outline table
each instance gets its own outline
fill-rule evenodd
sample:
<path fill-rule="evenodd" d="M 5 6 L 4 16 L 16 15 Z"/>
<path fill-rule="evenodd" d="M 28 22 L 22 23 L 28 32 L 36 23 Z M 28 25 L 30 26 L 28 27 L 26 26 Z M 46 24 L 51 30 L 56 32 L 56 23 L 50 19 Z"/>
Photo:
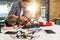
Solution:
<path fill-rule="evenodd" d="M 31 39 L 34 40 L 60 40 L 60 26 L 58 25 L 53 25 L 53 26 L 41 27 L 39 27 L 43 30 L 41 31 L 37 33 L 35 33 L 35 35 L 39 35 L 41 36 Z M 0 40 L 29 40 L 27 39 L 15 39 L 11 37 L 9 36 L 11 35 L 0 33 Z M 48 34 L 44 31 L 45 29 L 49 29 L 53 30 L 56 34 Z"/>

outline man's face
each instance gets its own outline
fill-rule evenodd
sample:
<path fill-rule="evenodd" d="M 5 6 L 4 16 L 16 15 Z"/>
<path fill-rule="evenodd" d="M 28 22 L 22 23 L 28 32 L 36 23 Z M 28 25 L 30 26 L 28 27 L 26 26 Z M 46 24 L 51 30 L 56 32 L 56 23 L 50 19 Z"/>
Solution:
<path fill-rule="evenodd" d="M 29 2 L 21 2 L 21 6 L 24 8 L 28 6 L 29 4 Z"/>

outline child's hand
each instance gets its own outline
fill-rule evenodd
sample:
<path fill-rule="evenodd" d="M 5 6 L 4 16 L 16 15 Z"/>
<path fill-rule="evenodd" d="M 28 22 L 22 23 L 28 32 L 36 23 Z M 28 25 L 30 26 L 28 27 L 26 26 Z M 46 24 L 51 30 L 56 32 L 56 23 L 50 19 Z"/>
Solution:
<path fill-rule="evenodd" d="M 1 29 L 3 30 L 7 30 L 7 28 L 5 26 Z"/>
<path fill-rule="evenodd" d="M 17 25 L 15 25 L 14 24 L 13 29 L 16 29 L 17 27 Z"/>
<path fill-rule="evenodd" d="M 21 26 L 20 24 L 19 28 L 23 28 L 24 26 L 25 25 Z"/>
<path fill-rule="evenodd" d="M 31 25 L 31 23 L 29 22 L 25 25 Z"/>

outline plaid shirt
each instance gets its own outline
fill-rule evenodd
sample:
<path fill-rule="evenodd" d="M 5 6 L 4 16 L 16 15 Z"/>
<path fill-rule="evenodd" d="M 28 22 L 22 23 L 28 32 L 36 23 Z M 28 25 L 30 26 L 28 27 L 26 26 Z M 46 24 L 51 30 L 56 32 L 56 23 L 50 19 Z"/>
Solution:
<path fill-rule="evenodd" d="M 21 9 L 20 2 L 21 1 L 16 1 L 18 2 L 14 2 L 8 15 L 15 14 L 13 15 L 20 16 Z"/>

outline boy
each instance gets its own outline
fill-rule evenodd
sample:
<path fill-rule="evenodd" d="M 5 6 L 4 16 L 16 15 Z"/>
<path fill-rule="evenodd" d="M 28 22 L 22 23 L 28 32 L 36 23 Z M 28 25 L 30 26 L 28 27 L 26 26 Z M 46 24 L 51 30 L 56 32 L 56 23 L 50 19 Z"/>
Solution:
<path fill-rule="evenodd" d="M 14 15 L 9 15 L 5 21 L 5 24 L 3 28 L 1 29 L 6 30 L 8 30 L 16 28 L 16 26 L 17 22 L 16 24 L 18 17 Z"/>

